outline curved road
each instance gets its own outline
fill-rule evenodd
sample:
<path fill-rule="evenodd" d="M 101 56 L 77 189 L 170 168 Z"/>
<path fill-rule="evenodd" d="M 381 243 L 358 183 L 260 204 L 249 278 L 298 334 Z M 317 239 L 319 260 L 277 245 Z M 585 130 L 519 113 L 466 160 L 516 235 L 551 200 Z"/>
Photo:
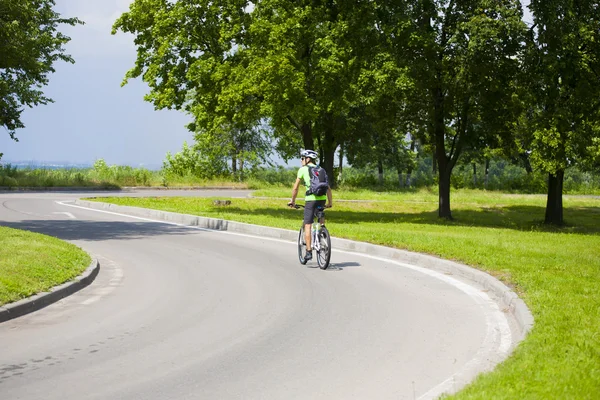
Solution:
<path fill-rule="evenodd" d="M 116 195 L 93 193 L 0 193 L 0 225 L 50 234 L 75 243 L 99 259 L 102 269 L 93 284 L 69 297 L 29 315 L 0 324 L 0 396 L 4 399 L 399 399 L 435 398 L 445 390 L 459 389 L 475 372 L 491 367 L 510 347 L 510 335 L 506 339 L 506 321 L 498 310 L 478 300 L 478 290 L 448 278 L 398 266 L 383 260 L 334 251 L 331 270 L 325 271 L 298 264 L 295 244 L 234 234 L 206 231 L 57 204 L 84 196 Z M 245 196 L 248 192 L 143 192 L 118 195 L 176 195 Z"/>

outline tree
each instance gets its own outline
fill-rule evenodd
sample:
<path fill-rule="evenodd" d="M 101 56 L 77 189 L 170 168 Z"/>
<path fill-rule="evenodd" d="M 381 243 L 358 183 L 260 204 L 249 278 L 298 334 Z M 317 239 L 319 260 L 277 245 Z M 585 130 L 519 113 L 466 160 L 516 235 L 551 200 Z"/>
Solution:
<path fill-rule="evenodd" d="M 335 150 L 341 142 L 348 110 L 359 99 L 357 82 L 376 39 L 372 2 L 351 3 L 305 0 L 300 1 L 263 0 L 259 1 L 227 0 L 216 2 L 205 0 L 136 0 L 114 24 L 113 33 L 119 30 L 135 34 L 138 51 L 136 65 L 126 74 L 126 79 L 141 77 L 150 86 L 151 92 L 146 98 L 158 108 L 172 108 L 190 111 L 195 117 L 199 126 L 208 131 L 216 130 L 226 121 L 252 126 L 265 119 L 271 127 L 278 147 L 285 157 L 298 154 L 298 147 L 319 149 L 325 169 L 332 177 Z"/>
<path fill-rule="evenodd" d="M 519 0 L 478 0 L 466 1 L 444 0 L 414 0 L 401 5 L 402 11 L 397 11 L 396 3 L 387 3 L 386 11 L 390 24 L 388 29 L 392 50 L 399 64 L 406 66 L 415 86 L 415 92 L 427 113 L 427 133 L 420 138 L 423 143 L 434 148 L 439 174 L 439 217 L 451 219 L 450 196 L 450 179 L 452 171 L 464 148 L 474 148 L 480 140 L 480 135 L 504 138 L 504 142 L 509 143 L 517 104 L 514 98 L 514 76 L 518 69 L 518 56 L 521 50 L 526 28 L 522 20 L 522 9 Z"/>
<path fill-rule="evenodd" d="M 563 224 L 562 188 L 565 169 L 576 164 L 589 165 L 597 158 L 600 135 L 600 11 L 598 1 L 582 0 L 572 1 L 544 0 L 535 0 L 530 3 L 534 23 L 530 30 L 530 37 L 525 66 L 527 87 L 531 95 L 524 119 L 527 130 L 522 139 L 522 146 L 531 152 L 532 165 L 548 174 L 548 193 L 545 216 L 545 223 L 559 225 Z"/>
<path fill-rule="evenodd" d="M 198 143 L 191 147 L 184 141 L 181 151 L 172 155 L 167 151 L 166 158 L 163 162 L 163 172 L 168 175 L 184 176 L 191 175 L 205 179 L 208 179 L 226 174 L 227 170 L 227 161 L 220 153 L 216 154 L 208 151 L 201 151 L 198 147 Z"/>
<path fill-rule="evenodd" d="M 194 148 L 204 157 L 208 160 L 213 160 L 218 164 L 220 160 L 225 160 L 230 162 L 231 166 L 230 170 L 233 176 L 243 180 L 246 170 L 254 170 L 260 166 L 265 164 L 270 165 L 269 155 L 272 149 L 271 142 L 271 136 L 267 128 L 263 126 L 241 126 L 230 123 L 225 123 L 218 129 L 207 130 L 198 128 L 197 124 L 193 123 L 188 126 L 194 133 L 194 138 L 196 142 Z"/>
<path fill-rule="evenodd" d="M 24 106 L 32 107 L 53 101 L 44 95 L 41 88 L 48 83 L 48 74 L 54 72 L 54 63 L 59 60 L 74 63 L 73 59 L 65 53 L 63 46 L 71 39 L 58 31 L 59 25 L 63 24 L 72 25 L 83 23 L 78 18 L 63 18 L 52 9 L 56 3 L 52 0 L 0 0 L 0 126 L 5 127 L 13 140 L 18 141 L 15 135 L 16 130 L 24 127 L 21 117 Z"/>

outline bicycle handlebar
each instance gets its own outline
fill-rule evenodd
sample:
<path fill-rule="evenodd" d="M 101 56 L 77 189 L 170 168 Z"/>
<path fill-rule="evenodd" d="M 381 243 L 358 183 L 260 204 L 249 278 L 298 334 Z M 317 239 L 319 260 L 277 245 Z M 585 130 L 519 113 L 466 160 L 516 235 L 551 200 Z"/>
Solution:
<path fill-rule="evenodd" d="M 293 206 L 289 203 L 288 202 L 288 206 L 296 209 L 303 208 L 305 208 L 305 205 L 301 204 L 294 204 Z M 331 207 L 323 206 L 325 208 L 329 208 Z"/>

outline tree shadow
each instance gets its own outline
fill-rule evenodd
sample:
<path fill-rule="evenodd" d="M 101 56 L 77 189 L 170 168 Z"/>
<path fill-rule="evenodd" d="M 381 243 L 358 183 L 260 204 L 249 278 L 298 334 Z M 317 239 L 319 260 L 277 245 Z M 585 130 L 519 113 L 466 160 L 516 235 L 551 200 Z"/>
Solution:
<path fill-rule="evenodd" d="M 25 220 L 17 222 L 13 222 L 1 221 L 0 225 L 12 228 L 25 230 L 53 236 L 63 240 L 103 241 L 108 240 L 131 240 L 149 237 L 165 235 L 187 235 L 200 232 L 200 230 L 194 230 L 181 226 L 152 222 L 97 221 L 85 220 L 56 220 Z"/>
<path fill-rule="evenodd" d="M 454 220 L 439 219 L 436 210 L 412 213 L 376 212 L 344 210 L 335 209 L 327 210 L 326 215 L 327 220 L 346 225 L 372 223 L 385 225 L 402 223 L 447 226 L 480 227 L 524 231 L 535 231 L 555 233 L 574 233 L 590 235 L 600 235 L 600 207 L 570 207 L 564 209 L 565 226 L 559 227 L 544 224 L 545 207 L 526 205 L 520 206 L 492 207 L 482 207 L 478 209 L 464 209 L 456 208 L 452 211 Z M 289 219 L 292 214 L 300 219 L 301 215 L 294 210 L 265 208 L 247 209 L 232 207 L 227 209 L 227 213 L 241 216 L 260 215 L 275 219 Z"/>

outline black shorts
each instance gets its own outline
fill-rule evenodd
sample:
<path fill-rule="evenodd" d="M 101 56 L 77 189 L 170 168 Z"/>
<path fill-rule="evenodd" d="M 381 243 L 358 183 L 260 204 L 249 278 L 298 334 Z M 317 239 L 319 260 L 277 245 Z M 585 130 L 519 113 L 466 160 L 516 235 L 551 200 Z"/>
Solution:
<path fill-rule="evenodd" d="M 312 224 L 313 222 L 317 206 L 322 206 L 324 207 L 326 203 L 326 200 L 317 200 L 313 201 L 309 201 L 305 202 L 304 215 L 304 224 Z"/>

